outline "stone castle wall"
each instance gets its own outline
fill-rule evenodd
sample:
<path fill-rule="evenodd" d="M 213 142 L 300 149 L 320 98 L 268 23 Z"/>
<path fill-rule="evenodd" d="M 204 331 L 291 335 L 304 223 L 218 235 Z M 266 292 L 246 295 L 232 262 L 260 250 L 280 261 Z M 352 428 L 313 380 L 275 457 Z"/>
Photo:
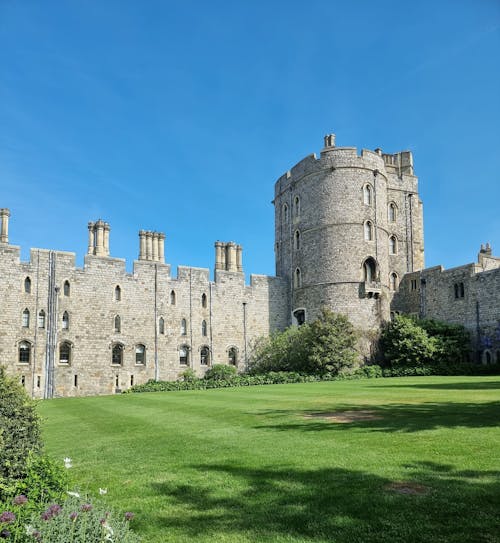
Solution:
<path fill-rule="evenodd" d="M 215 281 L 210 281 L 208 269 L 179 267 L 176 279 L 170 275 L 170 266 L 153 261 L 135 261 L 133 274 L 125 272 L 125 260 L 102 256 L 86 255 L 83 269 L 75 267 L 75 254 L 32 249 L 30 262 L 20 262 L 20 247 L 0 244 L 0 296 L 2 303 L 0 326 L 0 358 L 11 373 L 19 376 L 34 397 L 69 396 L 113 393 L 153 378 L 174 380 L 189 366 L 200 376 L 214 363 L 231 363 L 230 354 L 235 354 L 237 368 L 244 369 L 248 349 L 255 338 L 269 334 L 272 330 L 284 328 L 288 317 L 286 287 L 280 278 L 252 275 L 250 285 L 246 285 L 243 273 L 216 270 Z M 19 361 L 20 342 L 30 342 L 30 359 L 28 363 Z M 71 345 L 71 358 L 68 363 L 60 361 L 60 345 L 65 342 Z M 113 364 L 112 353 L 115 345 L 123 346 L 122 362 Z M 136 360 L 136 346 L 145 346 L 144 360 Z M 188 352 L 187 364 L 180 363 L 180 352 L 184 347 Z M 23 326 L 23 312 L 26 308 L 29 312 L 29 326 Z M 27 277 L 31 283 L 30 292 L 24 290 Z M 210 354 L 202 360 L 202 350 L 205 346 Z M 117 315 L 120 320 L 119 331 L 114 329 Z M 67 329 L 62 319 L 65 312 L 68 317 Z M 38 317 L 41 311 L 45 314 L 43 323 Z M 53 353 L 51 366 L 49 353 L 52 344 Z M 65 281 L 69 286 L 69 291 L 64 288 Z"/>
<path fill-rule="evenodd" d="M 473 349 L 476 361 L 485 363 L 500 362 L 500 258 L 491 257 L 483 250 L 479 253 L 478 262 L 446 270 L 440 266 L 424 269 L 418 272 L 410 273 L 405 276 L 393 301 L 392 309 L 399 312 L 465 326 L 471 333 Z"/>

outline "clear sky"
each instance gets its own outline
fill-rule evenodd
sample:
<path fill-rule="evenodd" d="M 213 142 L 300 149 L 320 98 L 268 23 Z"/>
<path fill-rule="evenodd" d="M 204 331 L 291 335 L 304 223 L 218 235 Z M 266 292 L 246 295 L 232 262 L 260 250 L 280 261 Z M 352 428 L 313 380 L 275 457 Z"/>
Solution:
<path fill-rule="evenodd" d="M 30 246 L 75 251 L 81 266 L 87 247 L 87 221 L 102 218 L 111 223 L 111 256 L 126 258 L 128 270 L 138 255 L 138 229 L 165 231 L 166 260 L 175 268 L 178 264 L 214 268 L 214 240 L 242 243 L 245 272 L 274 274 L 272 197 L 275 179 L 308 154 L 320 151 L 325 133 L 337 133 L 337 144 L 393 152 L 412 149 L 424 205 L 426 265 L 454 266 L 474 261 L 480 244 L 489 241 L 500 255 L 500 0 L 342 0 L 163 1 L 113 0 L 0 0 L 0 207 L 11 208 L 10 242 L 22 246 L 22 259 L 28 259 Z"/>

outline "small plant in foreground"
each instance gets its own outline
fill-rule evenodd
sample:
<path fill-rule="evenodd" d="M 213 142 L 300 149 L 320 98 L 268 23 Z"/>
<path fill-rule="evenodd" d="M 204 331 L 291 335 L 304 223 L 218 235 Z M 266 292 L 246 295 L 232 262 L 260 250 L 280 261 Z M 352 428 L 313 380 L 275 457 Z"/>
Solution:
<path fill-rule="evenodd" d="M 215 364 L 210 368 L 209 368 L 205 375 L 205 379 L 218 380 L 229 380 L 236 376 L 237 372 L 236 368 L 233 366 L 221 364 Z"/>

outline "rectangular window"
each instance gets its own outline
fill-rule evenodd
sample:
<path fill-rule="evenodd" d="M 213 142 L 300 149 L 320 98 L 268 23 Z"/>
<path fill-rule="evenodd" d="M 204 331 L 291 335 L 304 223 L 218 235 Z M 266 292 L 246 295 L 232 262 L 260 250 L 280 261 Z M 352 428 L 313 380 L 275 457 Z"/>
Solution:
<path fill-rule="evenodd" d="M 417 281 L 416 279 L 412 279 L 411 282 L 411 290 L 413 291 L 417 290 Z"/>
<path fill-rule="evenodd" d="M 78 387 L 78 375 L 75 374 L 74 377 L 74 387 Z"/>
<path fill-rule="evenodd" d="M 37 376 L 37 388 L 40 388 L 41 384 L 41 377 L 39 376 Z"/>

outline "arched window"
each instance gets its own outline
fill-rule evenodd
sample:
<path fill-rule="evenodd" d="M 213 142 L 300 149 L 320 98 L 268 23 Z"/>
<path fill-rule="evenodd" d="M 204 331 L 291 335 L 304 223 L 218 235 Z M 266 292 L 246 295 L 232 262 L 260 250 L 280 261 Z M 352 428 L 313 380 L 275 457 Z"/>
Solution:
<path fill-rule="evenodd" d="M 39 311 L 38 318 L 38 328 L 45 328 L 46 315 L 44 310 L 43 309 Z"/>
<path fill-rule="evenodd" d="M 62 328 L 66 330 L 69 329 L 69 315 L 67 311 L 64 311 L 63 315 L 62 316 Z"/>
<path fill-rule="evenodd" d="M 289 205 L 285 204 L 283 206 L 283 221 L 285 224 L 289 222 L 289 211 L 288 206 Z"/>
<path fill-rule="evenodd" d="M 202 336 L 206 337 L 207 335 L 207 324 L 205 320 L 203 320 L 201 326 Z"/>
<path fill-rule="evenodd" d="M 396 273 L 394 272 L 393 272 L 390 274 L 389 281 L 390 290 L 395 291 L 398 287 L 398 277 Z"/>
<path fill-rule="evenodd" d="M 393 255 L 397 254 L 397 240 L 396 236 L 392 235 L 389 239 L 389 254 Z"/>
<path fill-rule="evenodd" d="M 182 319 L 181 322 L 181 335 L 185 336 L 186 334 L 187 336 L 187 326 L 186 319 Z"/>
<path fill-rule="evenodd" d="M 31 292 L 31 281 L 30 277 L 26 277 L 24 281 L 24 292 L 30 294 Z"/>
<path fill-rule="evenodd" d="M 364 225 L 364 239 L 368 241 L 372 241 L 373 239 L 373 226 L 371 221 L 366 221 Z"/>
<path fill-rule="evenodd" d="M 458 284 L 454 284 L 454 294 L 456 299 L 459 298 L 459 288 Z"/>
<path fill-rule="evenodd" d="M 305 309 L 298 309 L 293 312 L 293 316 L 294 320 L 298 327 L 305 323 L 306 319 L 306 314 Z"/>
<path fill-rule="evenodd" d="M 171 305 L 175 305 L 176 303 L 176 295 L 174 290 L 172 290 L 170 294 L 170 303 Z"/>
<path fill-rule="evenodd" d="M 30 322 L 30 313 L 28 309 L 26 307 L 22 314 L 22 326 L 26 328 L 29 328 Z"/>
<path fill-rule="evenodd" d="M 69 364 L 71 360 L 71 344 L 68 342 L 62 342 L 59 347 L 59 363 L 64 364 Z"/>
<path fill-rule="evenodd" d="M 201 299 L 201 304 L 203 308 L 206 308 L 207 306 L 207 297 L 205 293 L 203 293 Z"/>
<path fill-rule="evenodd" d="M 165 326 L 163 317 L 160 317 L 158 325 L 158 330 L 160 335 L 161 334 L 163 335 L 165 332 Z"/>
<path fill-rule="evenodd" d="M 122 344 L 118 343 L 114 343 L 112 349 L 112 364 L 115 365 L 122 365 L 123 361 L 123 352 L 124 348 Z"/>
<path fill-rule="evenodd" d="M 63 292 L 64 296 L 70 296 L 70 284 L 68 280 L 67 279 L 64 283 L 63 288 Z"/>
<path fill-rule="evenodd" d="M 373 190 L 371 185 L 370 184 L 366 184 L 363 188 L 363 200 L 365 205 L 372 205 L 373 195 Z"/>
<path fill-rule="evenodd" d="M 294 246 L 296 250 L 299 250 L 300 248 L 300 232 L 297 230 L 294 235 Z"/>
<path fill-rule="evenodd" d="M 299 196 L 295 196 L 294 201 L 294 215 L 295 217 L 299 217 L 300 215 L 300 201 Z"/>
<path fill-rule="evenodd" d="M 377 271 L 376 264 L 375 260 L 371 257 L 367 258 L 363 265 L 363 269 L 364 281 L 369 283 L 377 281 Z"/>
<path fill-rule="evenodd" d="M 189 347 L 186 345 L 182 345 L 179 349 L 179 363 L 182 365 L 188 365 L 189 363 Z"/>
<path fill-rule="evenodd" d="M 302 284 L 301 270 L 298 268 L 297 267 L 294 273 L 294 286 L 295 288 L 299 288 L 303 285 Z"/>
<path fill-rule="evenodd" d="M 19 363 L 29 364 L 30 362 L 31 348 L 31 344 L 27 341 L 21 341 L 19 344 Z"/>
<path fill-rule="evenodd" d="M 114 332 L 116 333 L 120 333 L 121 331 L 121 319 L 119 315 L 116 315 L 114 318 Z"/>
<path fill-rule="evenodd" d="M 138 365 L 145 365 L 146 359 L 146 347 L 142 344 L 137 344 L 135 348 L 135 364 Z"/>
<path fill-rule="evenodd" d="M 208 347 L 207 346 L 203 346 L 200 351 L 200 365 L 204 366 L 208 366 L 210 363 L 210 352 Z"/>
<path fill-rule="evenodd" d="M 114 293 L 115 302 L 116 301 L 121 301 L 121 287 L 117 285 L 115 288 Z"/>
<path fill-rule="evenodd" d="M 388 208 L 388 218 L 389 222 L 396 222 L 397 216 L 397 209 L 396 205 L 392 202 L 390 202 Z"/>
<path fill-rule="evenodd" d="M 230 365 L 237 366 L 237 350 L 235 347 L 231 347 L 228 351 L 228 362 Z"/>

